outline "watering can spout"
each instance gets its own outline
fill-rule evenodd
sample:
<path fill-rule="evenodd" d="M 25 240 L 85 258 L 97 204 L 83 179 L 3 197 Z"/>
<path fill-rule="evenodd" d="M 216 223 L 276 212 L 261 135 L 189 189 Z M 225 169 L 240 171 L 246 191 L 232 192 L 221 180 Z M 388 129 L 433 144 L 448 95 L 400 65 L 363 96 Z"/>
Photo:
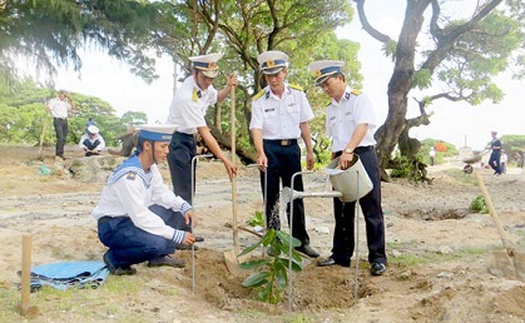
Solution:
<path fill-rule="evenodd" d="M 282 201 L 285 203 L 289 203 L 293 200 L 297 199 L 301 199 L 305 197 L 320 197 L 318 198 L 327 197 L 342 197 L 342 193 L 338 191 L 313 192 L 305 192 L 294 190 L 292 190 L 288 187 L 286 187 L 282 189 L 281 194 Z"/>

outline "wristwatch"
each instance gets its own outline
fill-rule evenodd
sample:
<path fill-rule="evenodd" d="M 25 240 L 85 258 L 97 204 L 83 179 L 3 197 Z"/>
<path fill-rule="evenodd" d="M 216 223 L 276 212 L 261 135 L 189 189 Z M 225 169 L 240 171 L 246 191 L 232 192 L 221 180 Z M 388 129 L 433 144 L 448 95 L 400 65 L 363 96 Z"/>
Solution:
<path fill-rule="evenodd" d="M 350 149 L 348 148 L 346 149 L 342 152 L 349 154 L 353 154 L 353 149 Z"/>

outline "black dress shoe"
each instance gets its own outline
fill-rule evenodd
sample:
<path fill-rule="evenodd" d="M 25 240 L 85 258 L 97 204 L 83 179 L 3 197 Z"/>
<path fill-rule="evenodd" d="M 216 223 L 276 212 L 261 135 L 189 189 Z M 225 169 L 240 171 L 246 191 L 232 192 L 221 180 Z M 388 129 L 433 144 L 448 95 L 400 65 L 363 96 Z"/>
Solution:
<path fill-rule="evenodd" d="M 383 275 L 386 270 L 386 265 L 382 263 L 372 263 L 371 268 L 371 274 L 374 276 L 379 276 Z"/>
<path fill-rule="evenodd" d="M 196 235 L 195 238 L 195 242 L 203 242 L 205 240 L 203 236 L 200 236 Z"/>
<path fill-rule="evenodd" d="M 164 255 L 166 256 L 162 256 L 151 259 L 148 261 L 147 266 L 150 267 L 168 266 L 176 268 L 183 268 L 185 265 L 185 261 L 181 259 L 172 258 L 168 255 Z"/>
<path fill-rule="evenodd" d="M 319 257 L 319 253 L 314 250 L 310 245 L 302 245 L 304 246 L 296 247 L 295 250 L 304 254 L 308 256 L 308 257 L 315 258 Z"/>
<path fill-rule="evenodd" d="M 322 267 L 332 266 L 335 265 L 339 265 L 343 267 L 350 267 L 350 260 L 344 261 L 337 260 L 332 257 L 327 257 L 329 258 L 323 259 L 317 262 L 317 266 Z"/>
<path fill-rule="evenodd" d="M 110 258 L 108 251 L 103 256 L 103 260 L 111 274 L 119 276 L 126 275 L 135 275 L 137 271 L 136 270 L 136 269 L 130 266 L 126 267 L 115 267 Z"/>

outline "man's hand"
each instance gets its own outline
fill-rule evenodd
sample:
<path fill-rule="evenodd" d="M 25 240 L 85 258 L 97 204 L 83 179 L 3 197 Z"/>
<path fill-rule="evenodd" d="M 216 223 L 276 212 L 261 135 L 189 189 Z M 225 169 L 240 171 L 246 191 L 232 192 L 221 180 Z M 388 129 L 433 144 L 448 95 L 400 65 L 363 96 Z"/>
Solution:
<path fill-rule="evenodd" d="M 230 88 L 233 86 L 237 86 L 238 84 L 237 76 L 232 72 L 228 77 L 227 83 L 227 87 Z"/>
<path fill-rule="evenodd" d="M 237 175 L 237 168 L 230 160 L 226 159 L 224 160 L 223 161 L 224 165 L 227 171 L 228 175 L 231 181 L 233 178 L 233 177 Z"/>
<path fill-rule="evenodd" d="M 196 227 L 198 223 L 196 214 L 194 210 L 193 209 L 189 209 L 184 215 L 186 225 L 190 226 L 190 219 L 191 221 L 192 227 Z"/>
<path fill-rule="evenodd" d="M 354 157 L 354 155 L 352 152 L 351 154 L 349 153 L 343 152 L 339 159 L 339 164 L 341 169 L 344 170 L 345 170 L 350 167 Z"/>
<path fill-rule="evenodd" d="M 195 242 L 195 236 L 194 234 L 190 232 L 186 232 L 183 242 L 183 244 L 192 246 Z"/>
<path fill-rule="evenodd" d="M 266 155 L 262 154 L 264 155 L 260 155 L 257 159 L 257 164 L 260 171 L 266 171 L 266 169 L 268 166 L 268 161 Z"/>
<path fill-rule="evenodd" d="M 311 151 L 307 152 L 306 160 L 307 162 L 307 170 L 312 170 L 314 166 L 315 162 L 314 154 L 313 151 Z"/>

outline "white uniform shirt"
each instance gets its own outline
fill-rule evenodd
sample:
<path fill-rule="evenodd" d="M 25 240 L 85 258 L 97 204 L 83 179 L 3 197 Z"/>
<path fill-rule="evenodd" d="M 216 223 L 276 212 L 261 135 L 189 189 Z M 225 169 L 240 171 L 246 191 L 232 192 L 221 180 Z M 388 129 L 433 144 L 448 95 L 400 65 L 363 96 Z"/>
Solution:
<path fill-rule="evenodd" d="M 56 118 L 60 118 L 64 119 L 68 117 L 68 112 L 71 108 L 71 106 L 68 102 L 60 100 L 59 98 L 53 98 L 48 102 L 48 106 L 53 117 Z"/>
<path fill-rule="evenodd" d="M 250 129 L 261 129 L 263 139 L 275 140 L 276 139 L 294 139 L 299 138 L 301 134 L 300 123 L 306 122 L 313 119 L 314 115 L 310 105 L 303 91 L 296 89 L 285 83 L 285 90 L 281 98 L 273 94 L 269 86 L 265 87 L 264 93 L 252 101 L 252 116 L 250 124 Z"/>
<path fill-rule="evenodd" d="M 353 93 L 348 85 L 339 103 L 333 98 L 327 109 L 326 116 L 326 135 L 332 138 L 332 151 L 336 152 L 344 150 L 357 126 L 366 123 L 369 125 L 368 130 L 358 147 L 363 147 L 377 144 L 373 136 L 373 130 L 376 126 L 376 121 L 374 112 L 369 98 L 364 94 L 357 95 Z"/>
<path fill-rule="evenodd" d="M 97 220 L 105 216 L 115 217 L 122 216 L 130 217 L 136 227 L 155 235 L 160 236 L 173 241 L 178 244 L 183 242 L 186 231 L 175 229 L 165 224 L 161 218 L 148 209 L 149 206 L 156 204 L 175 210 L 173 211 L 184 213 L 192 207 L 180 197 L 176 196 L 163 182 L 160 172 L 157 165 L 152 165 L 150 171 L 151 179 L 151 183 L 148 188 L 140 176 L 133 172 L 126 172 L 126 168 L 122 169 L 125 174 L 112 183 L 108 183 L 104 188 L 101 195 L 101 199 L 92 212 L 92 216 Z"/>
<path fill-rule="evenodd" d="M 211 85 L 205 90 L 201 90 L 195 81 L 193 76 L 189 76 L 182 84 L 175 94 L 171 105 L 167 123 L 178 125 L 177 131 L 188 134 L 193 134 L 197 132 L 197 128 L 200 127 L 206 126 L 205 116 L 207 108 L 217 102 L 217 90 Z"/>
<path fill-rule="evenodd" d="M 99 152 L 103 149 L 105 148 L 105 142 L 103 138 L 100 134 L 96 134 L 94 137 L 90 137 L 88 134 L 84 133 L 81 138 L 79 142 L 79 144 L 80 148 L 84 149 L 88 149 L 88 147 L 84 145 L 84 142 L 86 139 L 92 143 L 96 141 L 98 139 L 100 143 L 98 143 L 100 144 L 96 147 Z"/>

